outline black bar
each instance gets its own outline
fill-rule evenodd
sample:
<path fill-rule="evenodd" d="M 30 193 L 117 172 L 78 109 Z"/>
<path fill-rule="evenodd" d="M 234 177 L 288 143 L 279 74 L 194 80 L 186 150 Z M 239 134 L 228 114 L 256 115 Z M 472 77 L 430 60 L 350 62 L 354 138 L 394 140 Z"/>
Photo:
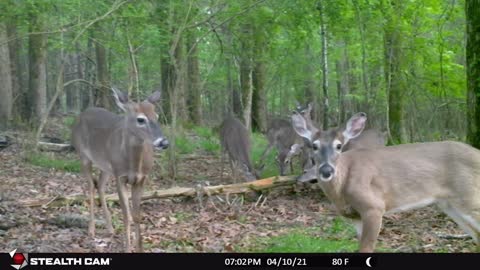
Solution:
<path fill-rule="evenodd" d="M 289 253 L 261 253 L 144 253 L 140 254 L 110 253 L 23 253 L 27 258 L 27 264 L 23 269 L 140 269 L 187 269 L 229 269 L 233 270 L 242 269 L 426 269 L 464 269 L 477 268 L 480 261 L 480 253 L 444 253 L 440 254 L 388 253 L 374 253 L 370 254 L 358 253 L 330 253 L 326 254 L 304 253 L 293 254 Z M 7 253 L 0 253 L 0 270 L 7 269 L 13 269 L 14 259 Z M 21 256 L 17 255 L 17 263 Z M 367 259 L 370 266 L 367 265 Z"/>

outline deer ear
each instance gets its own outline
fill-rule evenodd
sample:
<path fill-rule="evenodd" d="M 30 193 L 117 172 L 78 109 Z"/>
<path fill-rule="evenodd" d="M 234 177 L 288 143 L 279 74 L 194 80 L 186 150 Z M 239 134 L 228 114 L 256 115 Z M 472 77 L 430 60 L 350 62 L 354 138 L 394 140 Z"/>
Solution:
<path fill-rule="evenodd" d="M 157 90 L 158 91 L 156 91 L 149 96 L 146 100 L 147 101 L 153 104 L 158 103 L 156 102 L 160 101 L 161 97 L 161 92 Z"/>
<path fill-rule="evenodd" d="M 307 125 L 305 119 L 298 113 L 294 112 L 291 117 L 292 121 L 292 124 L 295 131 L 298 135 L 304 138 L 308 139 L 308 141 L 311 141 L 312 139 L 312 133 L 307 127 Z"/>
<path fill-rule="evenodd" d="M 127 111 L 127 109 L 126 105 L 128 102 L 128 94 L 127 94 L 120 90 L 113 87 L 111 89 L 113 93 L 114 98 L 117 105 L 121 110 L 126 111 Z"/>
<path fill-rule="evenodd" d="M 355 138 L 361 134 L 365 127 L 367 116 L 365 113 L 361 112 L 352 116 L 348 121 L 346 125 L 346 127 L 343 133 L 344 136 L 347 141 L 351 139 Z"/>

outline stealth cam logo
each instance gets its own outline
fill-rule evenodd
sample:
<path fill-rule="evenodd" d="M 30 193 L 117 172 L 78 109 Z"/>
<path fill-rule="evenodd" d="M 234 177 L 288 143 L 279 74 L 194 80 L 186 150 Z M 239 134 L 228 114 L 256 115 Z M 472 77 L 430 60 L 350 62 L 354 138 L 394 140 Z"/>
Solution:
<path fill-rule="evenodd" d="M 28 265 L 28 254 L 26 253 L 17 253 L 16 251 L 17 249 L 14 250 L 9 253 L 9 254 L 13 261 L 13 264 L 10 265 L 16 269 L 21 269 Z"/>

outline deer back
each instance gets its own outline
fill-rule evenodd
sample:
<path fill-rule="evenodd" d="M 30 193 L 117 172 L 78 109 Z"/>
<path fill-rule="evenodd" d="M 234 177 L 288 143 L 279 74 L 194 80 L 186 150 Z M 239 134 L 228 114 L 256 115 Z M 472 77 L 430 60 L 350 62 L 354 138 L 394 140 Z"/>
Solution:
<path fill-rule="evenodd" d="M 228 154 L 230 158 L 238 163 L 241 167 L 246 167 L 246 173 L 254 175 L 256 174 L 252 164 L 250 155 L 251 149 L 251 145 L 250 136 L 248 131 L 244 125 L 236 118 L 232 116 L 227 116 L 229 117 L 225 118 L 220 127 L 220 141 L 223 148 Z"/>

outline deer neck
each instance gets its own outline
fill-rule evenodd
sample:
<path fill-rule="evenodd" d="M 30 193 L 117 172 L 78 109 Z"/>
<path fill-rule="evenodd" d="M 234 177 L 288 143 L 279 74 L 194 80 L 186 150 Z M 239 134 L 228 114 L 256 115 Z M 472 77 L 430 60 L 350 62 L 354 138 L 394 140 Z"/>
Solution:
<path fill-rule="evenodd" d="M 328 182 L 324 182 L 319 179 L 319 184 L 322 189 L 327 197 L 335 206 L 338 212 L 343 215 L 348 216 L 352 216 L 352 207 L 346 202 L 345 198 L 346 197 L 342 195 L 345 183 L 346 177 L 348 175 L 348 171 L 346 171 L 345 164 L 339 160 L 336 167 L 336 174 L 334 178 Z"/>
<path fill-rule="evenodd" d="M 122 175 L 126 175 L 130 184 L 134 184 L 138 182 L 138 181 L 142 181 L 151 169 L 153 165 L 153 147 L 152 143 L 144 139 L 129 128 L 128 127 L 125 122 L 121 129 L 118 133 L 121 137 L 120 141 L 121 145 L 121 149 L 122 155 L 127 156 L 124 160 L 128 163 L 123 166 L 125 171 Z"/>

